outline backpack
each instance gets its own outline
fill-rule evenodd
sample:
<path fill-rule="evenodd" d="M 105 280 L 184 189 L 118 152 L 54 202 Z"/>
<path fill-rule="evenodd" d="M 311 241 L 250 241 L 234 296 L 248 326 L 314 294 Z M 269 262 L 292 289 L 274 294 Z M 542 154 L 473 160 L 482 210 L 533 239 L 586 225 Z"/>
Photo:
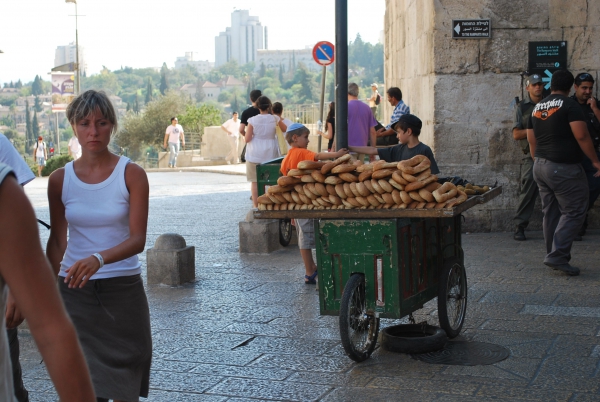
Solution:
<path fill-rule="evenodd" d="M 379 105 L 381 101 L 381 97 L 380 97 L 379 93 L 378 93 L 375 100 L 375 105 Z"/>

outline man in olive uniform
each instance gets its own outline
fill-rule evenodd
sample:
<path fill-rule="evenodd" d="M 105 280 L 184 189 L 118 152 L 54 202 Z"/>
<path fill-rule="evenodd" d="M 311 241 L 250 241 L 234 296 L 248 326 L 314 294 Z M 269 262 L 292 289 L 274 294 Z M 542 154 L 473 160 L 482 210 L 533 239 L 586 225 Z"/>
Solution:
<path fill-rule="evenodd" d="M 514 218 L 516 229 L 513 239 L 521 241 L 526 240 L 524 232 L 529 223 L 539 193 L 537 184 L 533 177 L 533 160 L 530 154 L 529 145 L 527 138 L 527 122 L 530 117 L 535 105 L 543 98 L 543 84 L 540 75 L 536 74 L 531 74 L 526 81 L 526 87 L 527 93 L 524 98 L 516 107 L 513 128 L 513 138 L 518 141 L 524 155 L 522 159 L 520 175 L 520 187 L 519 202 L 515 218 Z"/>
<path fill-rule="evenodd" d="M 592 140 L 596 154 L 600 159 L 600 104 L 597 99 L 592 96 L 594 83 L 594 79 L 590 73 L 580 73 L 575 78 L 574 87 L 575 93 L 572 97 L 581 107 L 585 117 L 588 130 Z M 594 177 L 595 170 L 590 159 L 586 157 L 582 164 L 587 177 L 589 188 L 589 201 L 588 212 L 593 206 L 595 202 L 600 195 L 600 177 Z M 579 233 L 575 240 L 581 240 L 586 231 L 588 224 L 588 215 L 586 214 L 585 220 Z"/>

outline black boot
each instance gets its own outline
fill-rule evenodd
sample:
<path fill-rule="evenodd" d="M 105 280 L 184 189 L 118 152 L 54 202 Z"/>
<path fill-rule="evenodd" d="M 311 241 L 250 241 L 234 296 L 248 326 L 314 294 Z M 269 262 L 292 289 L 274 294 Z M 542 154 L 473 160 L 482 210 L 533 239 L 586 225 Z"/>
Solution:
<path fill-rule="evenodd" d="M 524 233 L 524 228 L 518 226 L 514 234 L 514 240 L 521 241 L 525 241 L 526 239 L 526 237 Z"/>

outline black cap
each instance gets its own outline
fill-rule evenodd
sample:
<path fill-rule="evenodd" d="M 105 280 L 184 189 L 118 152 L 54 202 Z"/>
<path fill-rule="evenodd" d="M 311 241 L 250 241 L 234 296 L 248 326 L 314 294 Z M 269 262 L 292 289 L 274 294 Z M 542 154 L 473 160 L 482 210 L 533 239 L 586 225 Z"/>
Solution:
<path fill-rule="evenodd" d="M 527 85 L 529 85 L 543 82 L 541 76 L 538 74 L 533 74 L 529 76 L 527 80 Z"/>
<path fill-rule="evenodd" d="M 404 114 L 400 116 L 399 120 L 391 124 L 391 128 L 395 130 L 396 129 L 396 125 L 400 122 L 404 122 L 409 126 L 412 128 L 422 129 L 422 122 L 417 116 L 410 114 Z"/>

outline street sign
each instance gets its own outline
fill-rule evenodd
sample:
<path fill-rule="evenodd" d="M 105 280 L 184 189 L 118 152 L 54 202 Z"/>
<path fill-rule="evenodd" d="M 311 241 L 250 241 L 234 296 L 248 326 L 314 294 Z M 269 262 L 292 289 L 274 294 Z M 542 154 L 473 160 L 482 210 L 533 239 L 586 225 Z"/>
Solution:
<path fill-rule="evenodd" d="M 483 39 L 491 37 L 491 24 L 490 19 L 469 19 L 465 20 L 452 20 L 452 39 Z"/>
<path fill-rule="evenodd" d="M 567 41 L 540 41 L 538 42 L 529 42 L 528 63 L 528 72 L 530 75 L 535 73 L 540 74 L 545 85 L 545 89 L 549 91 L 552 74 L 554 71 L 567 68 Z"/>
<path fill-rule="evenodd" d="M 334 47 L 332 43 L 325 41 L 321 41 L 316 44 L 313 49 L 313 57 L 315 61 L 319 64 L 323 66 L 327 66 L 333 63 L 335 58 Z"/>

